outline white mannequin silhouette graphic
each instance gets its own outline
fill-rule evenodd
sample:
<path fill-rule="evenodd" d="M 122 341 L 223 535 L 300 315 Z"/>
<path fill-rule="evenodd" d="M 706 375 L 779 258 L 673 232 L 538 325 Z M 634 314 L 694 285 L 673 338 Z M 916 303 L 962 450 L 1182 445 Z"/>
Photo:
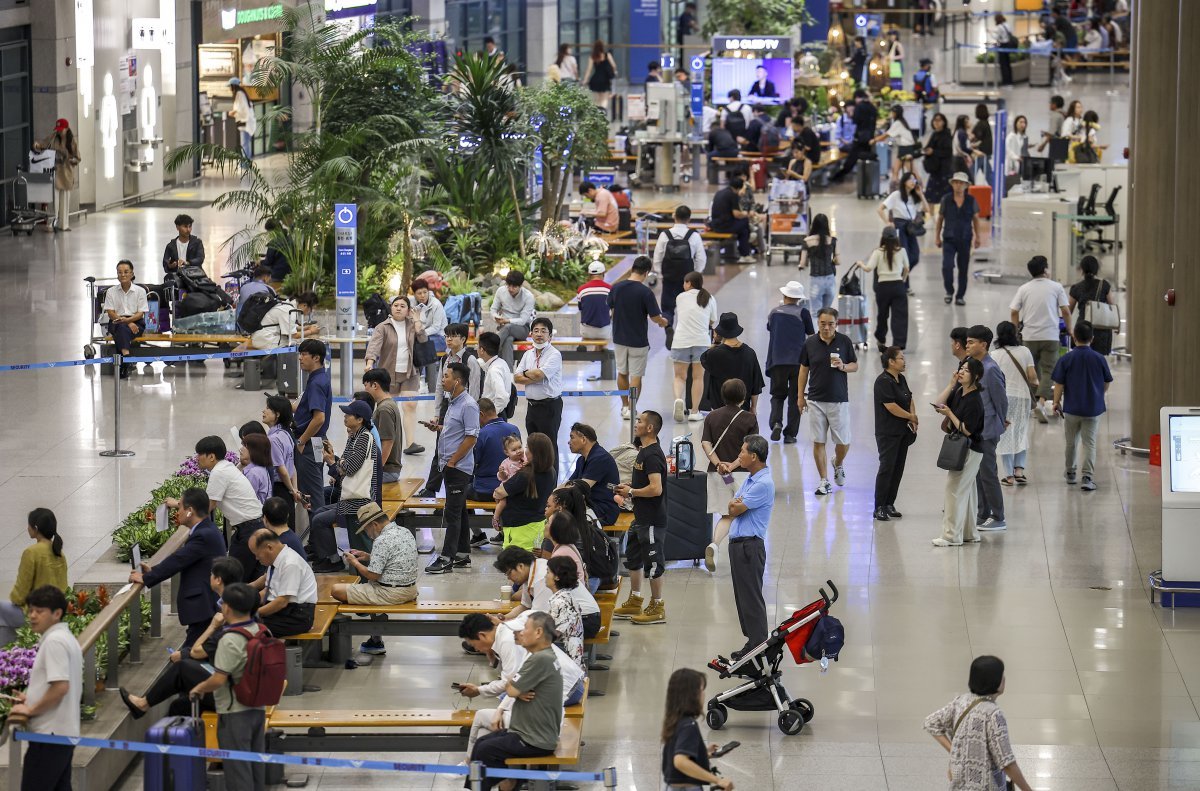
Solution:
<path fill-rule="evenodd" d="M 153 83 L 153 66 L 146 64 L 143 75 L 140 79 L 141 87 L 139 102 L 139 117 L 141 128 L 141 141 L 154 141 L 157 116 L 157 95 Z M 154 150 L 152 144 L 147 143 L 144 154 L 144 161 L 151 164 L 154 160 Z"/>
<path fill-rule="evenodd" d="M 104 77 L 103 90 L 99 115 L 102 146 L 104 152 L 105 178 L 112 179 L 115 175 L 115 152 L 117 144 L 118 120 L 117 101 L 113 93 L 114 81 L 111 73 L 106 73 Z"/>

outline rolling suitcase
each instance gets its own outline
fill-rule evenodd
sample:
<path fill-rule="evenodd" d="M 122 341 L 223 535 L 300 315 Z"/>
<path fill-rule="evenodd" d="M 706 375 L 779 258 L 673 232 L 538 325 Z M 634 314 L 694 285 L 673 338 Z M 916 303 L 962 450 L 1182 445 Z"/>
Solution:
<path fill-rule="evenodd" d="M 274 355 L 277 371 L 276 384 L 279 394 L 287 396 L 298 396 L 300 392 L 300 372 L 297 352 Z"/>
<path fill-rule="evenodd" d="M 992 187 L 987 185 L 973 185 L 968 188 L 968 193 L 974 197 L 979 208 L 979 216 L 983 219 L 989 219 L 992 214 Z"/>
<path fill-rule="evenodd" d="M 857 197 L 861 199 L 871 199 L 880 197 L 881 164 L 879 159 L 864 159 L 859 161 L 858 168 Z"/>
<path fill-rule="evenodd" d="M 712 538 L 712 521 L 707 512 L 707 473 L 701 470 L 690 477 L 665 476 L 664 485 L 667 507 L 667 531 L 664 544 L 666 561 L 687 560 L 698 561 L 704 559 L 706 549 Z"/>
<path fill-rule="evenodd" d="M 206 760 L 200 757 L 165 755 L 146 753 L 144 759 L 144 791 L 203 791 L 206 787 Z M 205 744 L 204 725 L 200 715 L 198 702 L 192 702 L 192 717 L 171 716 L 161 719 L 147 730 L 145 741 L 156 744 L 203 748 Z"/>
<path fill-rule="evenodd" d="M 853 344 L 866 347 L 868 341 L 869 319 L 867 313 L 867 300 L 866 296 L 846 295 L 839 295 L 837 304 L 838 316 L 838 331 L 849 337 Z"/>

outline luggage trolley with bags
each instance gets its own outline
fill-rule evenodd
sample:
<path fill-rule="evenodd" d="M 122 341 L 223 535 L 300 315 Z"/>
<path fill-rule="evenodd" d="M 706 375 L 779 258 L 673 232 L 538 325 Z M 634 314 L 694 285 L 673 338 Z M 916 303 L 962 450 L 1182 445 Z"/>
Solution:
<path fill-rule="evenodd" d="M 799 258 L 810 224 L 811 216 L 806 185 L 801 180 L 772 179 L 768 194 L 770 221 L 769 250 L 765 260 L 769 267 L 775 253 L 782 253 L 783 263 L 787 264 L 789 255 L 794 254 Z"/>
<path fill-rule="evenodd" d="M 787 735 L 797 735 L 815 715 L 815 708 L 809 700 L 803 698 L 791 699 L 783 685 L 780 667 L 786 649 L 798 666 L 819 661 L 823 673 L 831 659 L 836 662 L 844 643 L 844 631 L 840 622 L 829 614 L 830 607 L 840 597 L 833 581 L 827 580 L 832 596 L 819 588 L 821 598 L 798 610 L 772 631 L 766 640 L 735 661 L 720 656 L 707 666 L 719 673 L 721 679 L 733 677 L 744 679 L 742 683 L 711 698 L 707 703 L 705 720 L 711 729 L 720 730 L 728 721 L 728 708 L 740 711 L 773 711 L 778 713 L 777 725 Z"/>
<path fill-rule="evenodd" d="M 18 168 L 14 186 L 13 206 L 9 218 L 9 224 L 12 235 L 17 236 L 21 231 L 31 236 L 36 225 L 43 224 L 50 228 L 57 227 L 54 181 L 54 169 L 50 168 L 41 172 L 25 171 Z M 46 210 L 38 209 L 38 205 L 46 205 Z"/>

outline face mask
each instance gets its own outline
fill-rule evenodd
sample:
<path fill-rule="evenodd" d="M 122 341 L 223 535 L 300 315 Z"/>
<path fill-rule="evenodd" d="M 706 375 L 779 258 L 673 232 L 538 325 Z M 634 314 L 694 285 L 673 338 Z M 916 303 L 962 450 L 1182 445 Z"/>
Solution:
<path fill-rule="evenodd" d="M 533 341 L 532 344 L 534 348 L 540 351 L 544 349 L 550 345 L 548 341 L 546 342 L 541 342 Z"/>

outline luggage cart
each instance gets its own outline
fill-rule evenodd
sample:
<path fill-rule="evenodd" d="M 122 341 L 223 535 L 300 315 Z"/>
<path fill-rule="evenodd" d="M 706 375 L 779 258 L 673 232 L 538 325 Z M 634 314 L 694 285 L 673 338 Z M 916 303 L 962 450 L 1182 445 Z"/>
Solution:
<path fill-rule="evenodd" d="M 795 254 L 798 259 L 803 246 L 803 240 L 807 236 L 811 218 L 806 186 L 804 182 L 795 180 L 772 179 L 768 191 L 769 215 L 769 246 L 765 259 L 768 266 L 772 264 L 772 259 L 776 253 L 781 253 L 786 266 L 790 254 Z"/>
<path fill-rule="evenodd" d="M 51 229 L 57 226 L 57 218 L 55 202 L 56 194 L 54 187 L 54 172 L 52 168 L 41 173 L 27 172 L 18 168 L 14 186 L 13 208 L 9 218 L 9 224 L 12 235 L 17 236 L 21 231 L 31 236 L 36 225 L 44 224 Z M 46 212 L 36 207 L 41 204 L 47 205 Z"/>

